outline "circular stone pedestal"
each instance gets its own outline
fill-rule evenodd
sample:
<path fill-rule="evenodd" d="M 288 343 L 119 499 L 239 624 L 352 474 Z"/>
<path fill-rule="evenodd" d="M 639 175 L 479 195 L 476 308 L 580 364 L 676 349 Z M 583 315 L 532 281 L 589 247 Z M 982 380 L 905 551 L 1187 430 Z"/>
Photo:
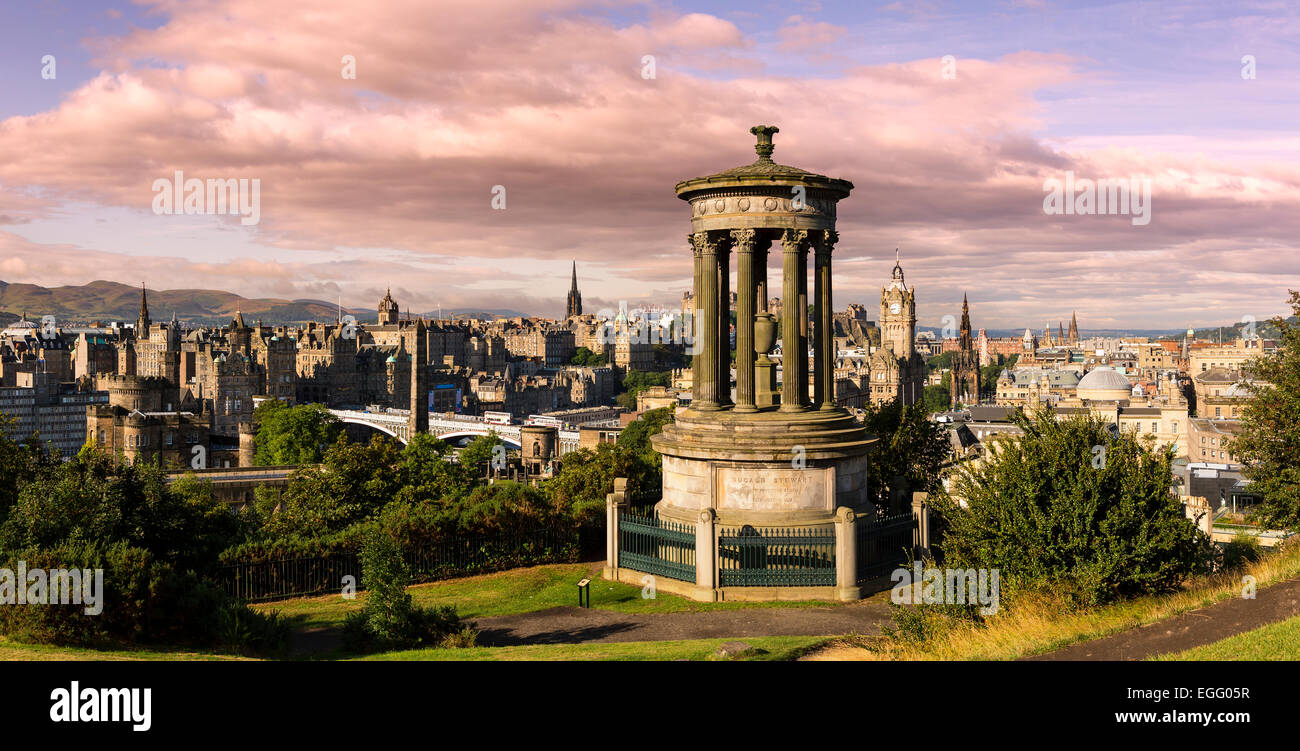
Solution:
<path fill-rule="evenodd" d="M 870 506 L 865 494 L 867 455 L 876 439 L 842 409 L 784 413 L 771 408 L 755 413 L 735 413 L 730 410 L 703 411 L 678 409 L 675 422 L 650 440 L 663 457 L 663 496 L 656 508 L 662 518 L 693 522 L 704 509 L 713 509 L 719 525 L 788 526 L 832 524 L 839 506 L 862 512 Z"/>

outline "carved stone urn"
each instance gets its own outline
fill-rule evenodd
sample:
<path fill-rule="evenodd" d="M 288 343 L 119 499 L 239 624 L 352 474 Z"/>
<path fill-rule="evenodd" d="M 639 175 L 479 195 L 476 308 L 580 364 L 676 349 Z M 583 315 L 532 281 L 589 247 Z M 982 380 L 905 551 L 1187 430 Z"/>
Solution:
<path fill-rule="evenodd" d="M 760 360 L 767 360 L 767 354 L 773 349 L 776 340 L 777 328 L 776 316 L 769 312 L 759 312 L 755 314 L 754 333 L 754 349 Z"/>

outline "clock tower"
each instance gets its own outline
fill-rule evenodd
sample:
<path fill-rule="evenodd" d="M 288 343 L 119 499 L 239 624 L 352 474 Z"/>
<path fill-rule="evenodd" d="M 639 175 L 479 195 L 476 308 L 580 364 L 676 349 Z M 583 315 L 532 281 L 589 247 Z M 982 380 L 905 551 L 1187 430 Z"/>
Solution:
<path fill-rule="evenodd" d="M 926 370 L 925 361 L 915 347 L 916 315 L 914 289 L 907 288 L 896 250 L 896 261 L 889 284 L 882 289 L 880 318 L 881 346 L 869 357 L 869 400 L 875 406 L 899 399 L 904 404 L 913 404 L 922 400 Z"/>
<path fill-rule="evenodd" d="M 915 352 L 915 340 L 916 320 L 914 290 L 910 290 L 906 287 L 903 273 L 896 248 L 896 262 L 889 285 L 882 289 L 880 321 L 882 347 L 892 347 L 895 355 L 900 358 L 909 359 Z"/>

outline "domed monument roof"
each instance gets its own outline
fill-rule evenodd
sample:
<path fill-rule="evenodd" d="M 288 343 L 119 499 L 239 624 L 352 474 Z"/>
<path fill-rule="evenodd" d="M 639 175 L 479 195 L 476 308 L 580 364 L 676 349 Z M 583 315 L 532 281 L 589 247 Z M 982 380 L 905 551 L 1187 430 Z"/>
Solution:
<path fill-rule="evenodd" d="M 1094 369 L 1086 374 L 1078 383 L 1076 389 L 1077 396 L 1082 399 L 1089 399 L 1097 401 L 1126 400 L 1132 395 L 1132 385 L 1127 377 L 1110 367 L 1103 366 Z"/>
<path fill-rule="evenodd" d="M 833 230 L 835 225 L 836 203 L 849 195 L 854 186 L 851 182 L 776 163 L 771 157 L 774 147 L 771 137 L 780 130 L 776 127 L 759 125 L 749 129 L 757 138 L 755 149 L 759 158 L 753 163 L 676 183 L 675 190 L 679 198 L 691 204 L 692 232 L 744 229 L 778 229 Z"/>
<path fill-rule="evenodd" d="M 759 126 L 751 127 L 750 132 L 758 138 L 755 147 L 758 157 L 755 162 L 708 175 L 681 181 L 674 187 L 679 196 L 685 198 L 685 192 L 724 185 L 761 185 L 768 184 L 791 185 L 797 184 L 833 190 L 843 193 L 840 197 L 847 196 L 853 187 L 852 183 L 846 180 L 832 178 L 795 167 L 776 163 L 771 157 L 774 150 L 773 135 L 780 131 L 777 126 Z"/>

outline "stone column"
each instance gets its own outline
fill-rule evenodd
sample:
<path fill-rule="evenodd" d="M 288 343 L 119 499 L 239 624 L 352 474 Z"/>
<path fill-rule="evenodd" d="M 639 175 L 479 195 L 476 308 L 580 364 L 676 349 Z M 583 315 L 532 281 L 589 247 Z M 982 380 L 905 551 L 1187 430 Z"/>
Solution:
<path fill-rule="evenodd" d="M 832 292 L 831 253 L 839 237 L 834 230 L 825 230 L 816 245 L 815 264 L 815 353 L 815 400 L 821 410 L 832 410 L 836 408 L 834 371 L 835 358 Z"/>
<path fill-rule="evenodd" d="M 806 360 L 806 353 L 801 353 L 802 337 L 799 332 L 802 321 L 799 309 L 801 292 L 800 275 L 800 258 L 804 254 L 808 235 L 808 231 L 786 229 L 782 235 L 783 257 L 783 297 L 781 326 L 783 355 L 782 359 L 783 375 L 781 412 L 802 412 L 806 401 L 807 389 L 806 379 L 801 385 L 799 381 L 803 369 L 798 365 L 801 359 Z"/>
<path fill-rule="evenodd" d="M 808 353 L 810 340 L 809 331 L 808 308 L 808 283 L 807 252 L 808 248 L 806 244 L 799 256 L 799 295 L 798 300 L 800 328 L 801 356 L 798 361 L 800 368 L 799 372 L 801 388 L 801 402 L 806 405 L 811 403 L 809 385 L 809 372 Z"/>
<path fill-rule="evenodd" d="M 717 584 L 716 563 L 715 511 L 711 507 L 700 512 L 696 526 L 695 559 L 697 578 L 696 584 L 697 588 L 695 599 L 705 601 L 715 601 Z"/>
<path fill-rule="evenodd" d="M 607 510 L 606 531 L 607 559 L 605 568 L 603 573 L 605 578 L 613 581 L 617 581 L 617 570 L 619 566 L 618 547 L 619 540 L 618 521 L 619 514 L 627 507 L 626 496 L 626 478 L 615 478 L 615 491 L 607 495 Z"/>
<path fill-rule="evenodd" d="M 916 558 L 920 559 L 929 555 L 929 520 L 928 493 L 922 492 L 914 492 L 912 498 L 912 511 L 916 521 L 916 532 L 914 536 Z"/>
<path fill-rule="evenodd" d="M 729 238 L 723 237 L 717 242 L 718 285 L 718 402 L 721 407 L 731 404 L 730 311 L 730 245 Z"/>
<path fill-rule="evenodd" d="M 737 307 L 736 364 L 737 383 L 736 412 L 757 412 L 755 400 L 755 371 L 754 326 L 756 288 L 754 280 L 756 233 L 754 229 L 731 230 L 731 238 L 737 252 Z"/>
<path fill-rule="evenodd" d="M 857 582 L 856 518 L 855 514 L 849 507 L 838 507 L 835 519 L 836 597 L 842 601 L 854 601 L 861 598 L 861 591 Z"/>
<path fill-rule="evenodd" d="M 700 294 L 703 284 L 703 269 L 701 248 L 694 240 L 694 235 L 687 235 L 688 244 L 691 248 L 694 262 L 693 277 L 693 308 L 691 316 L 692 392 L 695 400 L 700 400 L 703 389 L 703 370 L 700 366 L 704 349 L 702 300 Z"/>
<path fill-rule="evenodd" d="M 700 274 L 696 288 L 696 298 L 702 314 L 697 322 L 697 336 L 703 345 L 696 348 L 698 353 L 692 361 L 693 377 L 698 378 L 699 390 L 693 396 L 693 408 L 701 410 L 719 410 L 718 357 L 718 283 L 717 242 L 710 239 L 706 231 L 693 234 L 693 241 L 696 252 L 700 254 Z"/>

